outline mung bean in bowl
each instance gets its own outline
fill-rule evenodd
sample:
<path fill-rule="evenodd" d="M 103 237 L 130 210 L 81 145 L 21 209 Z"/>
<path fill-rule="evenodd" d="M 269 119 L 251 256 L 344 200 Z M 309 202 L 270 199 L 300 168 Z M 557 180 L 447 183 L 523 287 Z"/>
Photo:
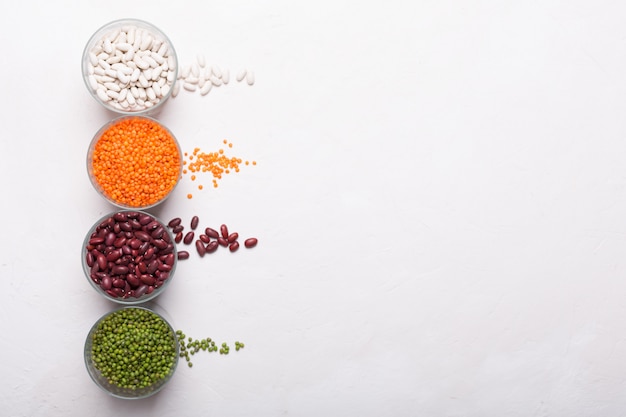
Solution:
<path fill-rule="evenodd" d="M 178 141 L 168 128 L 152 118 L 144 116 L 123 116 L 110 121 L 100 128 L 93 138 L 89 146 L 87 156 L 87 169 L 90 181 L 98 193 L 110 203 L 120 208 L 144 210 L 155 206 L 165 201 L 176 187 L 182 175 L 183 157 Z"/>
<path fill-rule="evenodd" d="M 82 71 L 84 82 L 93 98 L 105 108 L 115 113 L 127 115 L 145 115 L 158 113 L 171 94 L 178 75 L 178 62 L 176 53 L 171 41 L 162 31 L 152 24 L 138 19 L 119 19 L 106 24 L 100 28 L 91 36 L 84 49 L 82 59 Z"/>
<path fill-rule="evenodd" d="M 174 329 L 162 316 L 150 309 L 142 307 L 123 307 L 103 315 L 90 329 L 84 345 L 84 360 L 88 373 L 97 386 L 114 397 L 126 399 L 136 399 L 145 398 L 157 393 L 169 382 L 177 367 L 179 356 L 179 345 Z"/>
<path fill-rule="evenodd" d="M 142 211 L 122 210 L 105 215 L 92 226 L 84 239 L 81 256 L 84 273 L 89 283 L 100 295 L 113 302 L 130 305 L 143 303 L 153 299 L 165 291 L 173 279 L 177 264 L 177 250 L 172 233 L 167 226 L 154 216 Z"/>

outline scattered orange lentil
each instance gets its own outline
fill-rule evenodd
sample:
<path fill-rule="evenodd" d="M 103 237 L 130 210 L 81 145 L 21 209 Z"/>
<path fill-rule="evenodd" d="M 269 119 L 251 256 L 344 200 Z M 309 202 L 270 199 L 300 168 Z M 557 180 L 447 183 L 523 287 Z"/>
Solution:
<path fill-rule="evenodd" d="M 182 174 L 190 174 L 190 178 L 193 182 L 198 178 L 196 174 L 201 173 L 208 173 L 213 177 L 212 182 L 214 188 L 218 188 L 218 182 L 223 176 L 232 172 L 239 172 L 239 165 L 242 164 L 242 158 L 228 157 L 225 153 L 224 149 L 219 149 L 213 152 L 201 152 L 200 148 L 196 147 L 191 155 L 186 153 L 187 161 L 185 161 L 186 168 Z M 224 138 L 223 143 L 231 149 L 234 145 Z M 202 190 L 203 186 L 199 184 L 198 189 Z M 187 198 L 192 198 L 190 193 Z M 248 160 L 244 164 L 249 165 Z M 253 161 L 253 166 L 257 163 Z"/>
<path fill-rule="evenodd" d="M 192 199 L 193 195 L 190 193 L 191 194 L 187 194 L 187 198 L 190 199 Z"/>
<path fill-rule="evenodd" d="M 167 129 L 152 119 L 140 117 L 129 117 L 120 120 L 107 127 L 96 142 L 92 152 L 90 165 L 94 181 L 105 196 L 120 205 L 130 207 L 144 207 L 153 205 L 164 199 L 175 186 L 180 176 L 181 168 L 181 155 L 176 141 Z"/>

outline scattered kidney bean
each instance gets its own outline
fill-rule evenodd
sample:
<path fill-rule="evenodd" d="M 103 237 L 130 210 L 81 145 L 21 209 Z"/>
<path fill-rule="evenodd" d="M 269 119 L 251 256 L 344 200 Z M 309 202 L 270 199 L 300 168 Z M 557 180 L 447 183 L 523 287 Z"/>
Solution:
<path fill-rule="evenodd" d="M 91 280 L 111 297 L 134 298 L 151 293 L 168 279 L 175 263 L 175 245 L 165 227 L 152 216 L 134 211 L 123 211 L 115 213 L 98 224 L 90 235 L 85 248 L 85 258 Z"/>
<path fill-rule="evenodd" d="M 188 259 L 190 255 L 188 251 L 178 251 L 177 255 L 178 259 L 179 260 L 183 260 Z"/>
<path fill-rule="evenodd" d="M 196 240 L 195 244 L 196 248 L 197 251 L 200 256 L 201 257 L 203 257 L 205 255 L 206 251 L 206 249 L 203 242 L 200 240 Z"/>
<path fill-rule="evenodd" d="M 194 239 L 194 233 L 193 231 L 189 231 L 184 237 L 183 239 L 183 243 L 187 244 L 191 244 Z"/>
<path fill-rule="evenodd" d="M 195 230 L 197 227 L 199 223 L 199 217 L 195 215 L 194 215 L 191 220 L 190 226 L 192 230 Z"/>
<path fill-rule="evenodd" d="M 234 252 L 238 250 L 240 245 L 239 244 L 237 241 L 235 241 L 231 243 L 230 242 L 229 249 L 232 252 Z"/>
<path fill-rule="evenodd" d="M 249 238 L 244 241 L 245 248 L 252 248 L 257 245 L 258 241 L 258 239 L 256 238 Z"/>
<path fill-rule="evenodd" d="M 211 241 L 209 236 L 208 236 L 205 234 L 201 234 L 200 233 L 199 238 L 203 243 L 207 244 Z"/>
<path fill-rule="evenodd" d="M 229 234 L 229 235 L 227 239 L 228 242 L 231 243 L 235 242 L 238 238 L 238 236 L 239 236 L 237 232 L 236 232 Z"/>
<path fill-rule="evenodd" d="M 205 230 L 205 234 L 210 237 L 216 239 L 220 236 L 218 231 L 209 227 L 208 226 Z"/>
<path fill-rule="evenodd" d="M 175 226 L 172 230 L 173 233 L 176 234 L 182 232 L 184 230 L 184 226 L 182 225 L 177 225 L 179 226 Z"/>
<path fill-rule="evenodd" d="M 183 239 L 183 232 L 181 231 L 182 232 L 178 232 L 175 237 L 175 241 L 176 243 L 180 243 Z"/>
<path fill-rule="evenodd" d="M 181 224 L 182 223 L 182 219 L 178 217 L 173 219 L 168 222 L 168 226 L 171 228 L 173 228 Z"/>
<path fill-rule="evenodd" d="M 225 239 L 227 239 L 229 235 L 229 233 L 227 225 L 223 224 L 220 226 L 221 236 Z"/>
<path fill-rule="evenodd" d="M 206 253 L 211 253 L 215 252 L 218 248 L 219 243 L 218 242 L 214 240 L 215 241 L 211 241 L 206 247 Z"/>
<path fill-rule="evenodd" d="M 220 236 L 221 237 L 218 237 L 217 241 L 221 246 L 226 247 L 228 246 L 228 242 L 227 239 L 224 238 Z"/>

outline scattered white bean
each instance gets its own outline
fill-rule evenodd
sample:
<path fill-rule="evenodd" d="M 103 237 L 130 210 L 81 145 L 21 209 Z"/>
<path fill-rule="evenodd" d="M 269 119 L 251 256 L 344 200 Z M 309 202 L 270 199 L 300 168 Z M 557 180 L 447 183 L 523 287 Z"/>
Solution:
<path fill-rule="evenodd" d="M 237 73 L 236 78 L 237 81 L 240 82 L 246 77 L 246 75 L 247 71 L 244 69 Z"/>
<path fill-rule="evenodd" d="M 247 84 L 251 86 L 252 85 L 253 85 L 255 81 L 255 77 L 253 72 L 249 70 L 247 70 L 246 79 Z"/>
<path fill-rule="evenodd" d="M 226 69 L 222 71 L 222 81 L 224 84 L 228 84 L 230 80 L 230 71 L 227 69 Z"/>
<path fill-rule="evenodd" d="M 183 88 L 188 91 L 192 91 L 190 92 L 196 91 L 197 86 L 195 85 L 197 84 L 193 84 L 186 82 L 183 83 Z"/>
<path fill-rule="evenodd" d="M 207 82 L 201 87 L 200 92 L 200 94 L 203 96 L 209 93 L 211 89 L 213 84 L 209 82 Z"/>
<path fill-rule="evenodd" d="M 175 82 L 173 85 L 172 90 L 171 97 L 175 97 L 177 96 L 180 89 L 180 84 L 179 82 Z"/>
<path fill-rule="evenodd" d="M 206 65 L 206 61 L 204 55 L 198 55 L 197 59 L 199 67 L 202 68 L 204 68 Z"/>

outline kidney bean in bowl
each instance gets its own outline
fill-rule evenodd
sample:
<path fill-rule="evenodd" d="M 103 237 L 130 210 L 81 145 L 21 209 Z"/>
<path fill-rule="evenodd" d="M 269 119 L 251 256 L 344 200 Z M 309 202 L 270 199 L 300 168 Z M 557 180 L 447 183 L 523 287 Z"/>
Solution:
<path fill-rule="evenodd" d="M 86 235 L 81 252 L 83 268 L 88 281 L 95 290 L 104 297 L 114 302 L 122 304 L 138 304 L 153 299 L 164 291 L 172 280 L 177 264 L 177 255 L 176 246 L 172 235 L 165 224 L 149 213 L 135 210 L 123 210 L 105 215 L 94 224 Z"/>

